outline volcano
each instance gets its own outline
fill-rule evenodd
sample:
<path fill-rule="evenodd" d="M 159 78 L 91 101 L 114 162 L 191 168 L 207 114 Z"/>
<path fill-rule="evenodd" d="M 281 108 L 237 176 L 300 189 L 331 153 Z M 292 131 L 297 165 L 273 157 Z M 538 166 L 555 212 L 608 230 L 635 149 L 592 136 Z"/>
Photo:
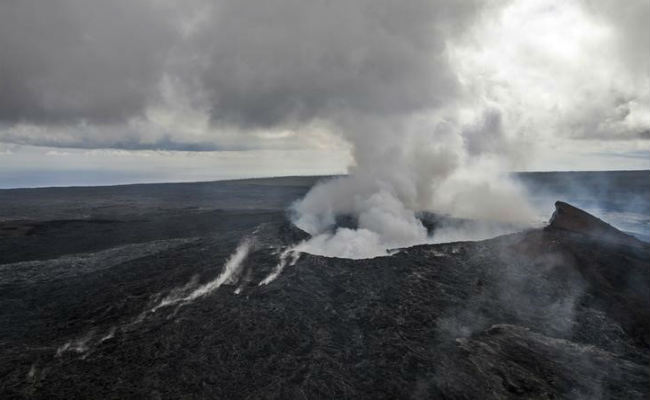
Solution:
<path fill-rule="evenodd" d="M 649 396 L 650 311 L 650 246 L 568 203 L 558 202 L 548 226 L 480 241 L 422 245 L 398 250 L 389 256 L 355 260 L 289 253 L 289 249 L 310 236 L 288 223 L 279 200 L 277 209 L 207 210 L 199 206 L 171 212 L 163 201 L 144 214 L 136 201 L 126 210 L 99 213 L 97 207 L 89 218 L 62 213 L 57 220 L 38 221 L 29 216 L 1 223 L 0 290 L 0 396 L 4 399 L 148 398 L 157 399 L 319 399 L 402 398 L 427 399 L 547 399 L 562 398 L 645 399 Z M 304 190 L 297 185 L 292 195 Z"/>

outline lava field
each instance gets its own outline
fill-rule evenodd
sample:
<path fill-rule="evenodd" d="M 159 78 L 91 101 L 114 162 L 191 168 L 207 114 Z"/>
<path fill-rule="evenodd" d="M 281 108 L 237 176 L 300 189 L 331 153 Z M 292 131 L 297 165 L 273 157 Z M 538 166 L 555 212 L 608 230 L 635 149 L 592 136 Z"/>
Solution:
<path fill-rule="evenodd" d="M 285 207 L 308 190 L 315 179 L 285 177 L 272 185 L 249 180 L 222 184 L 151 185 L 145 190 L 139 187 L 43 189 L 0 192 L 0 399 L 565 399 L 647 399 L 650 392 L 650 245 L 571 205 L 559 201 L 548 225 L 481 241 L 421 245 L 396 251 L 389 256 L 358 260 L 331 258 L 290 251 L 293 246 L 309 236 L 289 223 Z"/>

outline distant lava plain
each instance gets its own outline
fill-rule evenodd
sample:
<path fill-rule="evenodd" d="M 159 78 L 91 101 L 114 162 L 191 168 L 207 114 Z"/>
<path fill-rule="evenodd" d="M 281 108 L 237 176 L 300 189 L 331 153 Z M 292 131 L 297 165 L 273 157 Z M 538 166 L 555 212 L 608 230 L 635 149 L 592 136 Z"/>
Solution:
<path fill-rule="evenodd" d="M 314 184 L 311 178 L 283 178 L 272 184 L 256 181 L 140 187 L 44 189 L 0 194 L 3 220 L 0 224 L 0 397 L 8 399 L 150 399 L 423 398 L 444 399 L 646 399 L 650 391 L 650 245 L 565 202 L 557 202 L 548 226 L 480 241 L 422 245 L 399 250 L 390 256 L 353 260 L 302 254 L 289 257 L 285 251 L 309 236 L 287 222 L 285 208 Z"/>

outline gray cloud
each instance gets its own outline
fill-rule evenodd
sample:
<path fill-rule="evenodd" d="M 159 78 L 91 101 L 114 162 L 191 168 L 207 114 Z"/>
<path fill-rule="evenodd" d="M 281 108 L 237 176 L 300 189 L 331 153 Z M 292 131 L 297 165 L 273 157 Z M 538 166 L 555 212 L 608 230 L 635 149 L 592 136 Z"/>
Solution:
<path fill-rule="evenodd" d="M 255 148 L 262 139 L 250 131 L 288 129 L 303 132 L 306 125 L 317 123 L 343 133 L 354 146 L 370 139 L 376 130 L 401 129 L 409 116 L 451 106 L 474 95 L 467 82 L 459 80 L 458 64 L 450 64 L 450 54 L 476 26 L 494 27 L 499 12 L 517 1 L 488 2 L 447 0 L 396 2 L 385 0 L 353 0 L 341 2 L 322 0 L 189 0 L 181 3 L 168 0 L 7 0 L 0 2 L 0 141 L 50 146 L 189 149 L 199 150 Z M 470 154 L 478 151 L 501 152 L 501 145 L 512 147 L 513 115 L 518 114 L 522 120 L 558 120 L 543 128 L 560 132 L 563 127 L 572 137 L 648 139 L 644 110 L 649 96 L 641 97 L 627 86 L 645 87 L 649 83 L 647 50 L 650 36 L 646 22 L 649 13 L 647 1 L 638 0 L 621 3 L 611 0 L 576 0 L 575 4 L 613 32 L 615 49 L 596 61 L 617 53 L 622 63 L 602 73 L 629 75 L 624 86 L 598 92 L 606 83 L 593 85 L 580 81 L 578 91 L 571 88 L 583 74 L 560 62 L 548 64 L 548 76 L 559 78 L 543 84 L 568 108 L 544 113 L 518 98 L 529 82 L 517 81 L 517 71 L 496 71 L 500 80 L 505 73 L 509 78 L 496 83 L 475 66 L 469 69 L 470 83 L 486 90 L 488 94 L 475 96 L 479 115 L 465 132 Z M 531 55 L 523 65 L 534 75 L 546 64 L 536 44 L 522 43 Z M 475 54 L 498 43 L 473 37 Z M 585 94 L 578 108 L 566 94 Z M 479 104 L 486 97 L 496 104 Z M 517 40 L 515 33 L 505 39 Z M 22 129 L 23 125 L 39 129 Z"/>
<path fill-rule="evenodd" d="M 0 120 L 7 122 L 25 121 L 41 123 L 68 123 L 81 120 L 97 123 L 121 121 L 140 112 L 156 94 L 157 85 L 164 67 L 170 44 L 176 35 L 168 15 L 152 1 L 116 0 L 112 1 L 56 0 L 8 0 L 0 2 Z"/>
<path fill-rule="evenodd" d="M 405 3 L 386 1 L 358 0 L 345 2 L 286 0 L 261 1 L 225 1 L 216 6 L 183 51 L 198 55 L 198 60 L 188 72 L 197 74 L 209 100 L 213 120 L 242 125 L 267 126 L 316 118 L 330 117 L 338 112 L 389 115 L 401 115 L 440 104 L 456 91 L 457 83 L 445 57 L 445 41 L 452 26 L 461 26 L 475 11 L 474 7 L 463 6 L 453 1 L 412 1 Z"/>
<path fill-rule="evenodd" d="M 642 0 L 634 0 L 623 2 L 615 0 L 583 0 L 587 10 L 615 29 L 618 53 L 624 61 L 623 65 L 636 75 L 641 76 L 647 76 L 650 70 L 650 29 L 648 18 L 650 14 L 650 2 Z"/>
<path fill-rule="evenodd" d="M 81 0 L 23 1 L 8 0 L 0 5 L 0 120 L 6 124 L 15 123 L 73 125 L 82 121 L 98 125 L 118 125 L 133 118 L 142 118 L 148 107 L 169 107 L 160 94 L 163 77 L 174 82 L 175 90 L 184 92 L 188 106 L 206 111 L 213 126 L 246 129 L 285 126 L 296 127 L 313 120 L 337 121 L 337 114 L 399 116 L 442 104 L 458 90 L 458 84 L 445 55 L 446 39 L 461 28 L 477 12 L 473 2 L 435 1 L 418 0 L 399 4 L 389 1 L 356 0 L 345 2 L 284 0 L 258 1 L 192 1 L 183 6 L 152 0 L 85 1 Z M 91 134 L 86 142 L 82 136 L 73 146 L 91 147 L 111 140 L 94 140 Z M 115 144 L 128 143 L 118 136 Z"/>

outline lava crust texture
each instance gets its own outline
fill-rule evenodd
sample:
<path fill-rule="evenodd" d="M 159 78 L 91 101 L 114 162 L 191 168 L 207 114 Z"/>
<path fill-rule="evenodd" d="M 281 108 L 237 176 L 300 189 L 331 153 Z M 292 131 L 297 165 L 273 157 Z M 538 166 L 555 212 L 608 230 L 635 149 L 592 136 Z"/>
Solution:
<path fill-rule="evenodd" d="M 558 203 L 556 215 L 546 228 L 507 235 L 484 241 L 424 245 L 403 249 L 390 256 L 361 260 L 337 259 L 304 254 L 290 254 L 286 250 L 308 236 L 287 223 L 282 209 L 205 211 L 201 209 L 118 216 L 100 223 L 74 217 L 57 223 L 11 221 L 13 234 L 5 236 L 15 251 L 3 253 L 0 268 L 0 397 L 4 399 L 426 399 L 648 399 L 650 385 L 648 374 L 650 335 L 650 254 L 648 245 L 565 203 Z"/>

